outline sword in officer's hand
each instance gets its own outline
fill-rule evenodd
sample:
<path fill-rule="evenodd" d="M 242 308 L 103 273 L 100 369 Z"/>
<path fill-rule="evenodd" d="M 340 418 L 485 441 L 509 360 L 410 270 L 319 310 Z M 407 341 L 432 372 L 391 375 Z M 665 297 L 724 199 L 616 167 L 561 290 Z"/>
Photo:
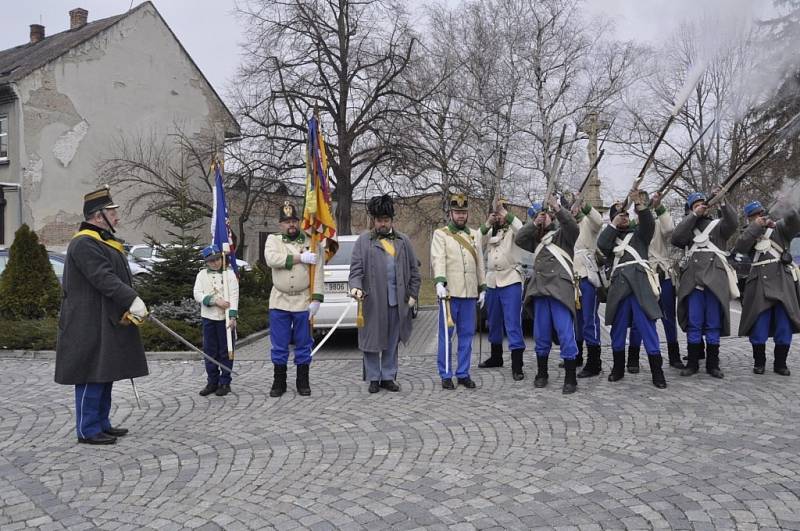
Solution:
<path fill-rule="evenodd" d="M 313 357 L 327 341 L 332 335 L 334 331 L 338 328 L 351 306 L 356 302 L 356 298 L 352 297 L 351 299 L 345 307 L 338 319 L 324 337 L 320 341 L 311 352 L 311 356 Z"/>
<path fill-rule="evenodd" d="M 238 373 L 227 367 L 205 353 L 200 349 L 184 338 L 179 334 L 171 329 L 152 314 L 148 313 L 143 317 L 136 316 L 126 311 L 121 320 L 122 323 L 128 322 L 137 326 L 141 326 L 145 320 L 149 319 L 153 323 L 193 351 L 199 354 L 205 359 L 220 368 L 238 377 Z"/>

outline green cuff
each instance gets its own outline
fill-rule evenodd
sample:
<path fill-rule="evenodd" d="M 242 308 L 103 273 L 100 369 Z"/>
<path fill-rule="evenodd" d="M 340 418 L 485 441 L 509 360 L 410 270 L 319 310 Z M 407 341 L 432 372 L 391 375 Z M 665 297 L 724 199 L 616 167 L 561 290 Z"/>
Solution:
<path fill-rule="evenodd" d="M 212 306 L 213 304 L 213 297 L 212 295 L 208 295 L 203 299 L 202 304 L 205 306 Z"/>
<path fill-rule="evenodd" d="M 447 283 L 446 277 L 435 277 L 434 279 L 434 283 L 441 283 L 444 285 L 448 284 Z"/>
<path fill-rule="evenodd" d="M 592 209 L 593 208 L 591 204 L 588 203 L 584 205 L 584 206 L 581 210 L 581 212 L 585 215 L 589 215 Z"/>
<path fill-rule="evenodd" d="M 656 215 L 659 216 L 660 216 L 666 212 L 667 210 L 663 205 L 659 205 L 655 210 Z"/>
<path fill-rule="evenodd" d="M 487 285 L 485 284 L 483 284 L 479 286 L 479 292 L 482 292 L 486 290 L 487 289 Z"/>
<path fill-rule="evenodd" d="M 510 212 L 508 212 L 506 218 L 506 222 L 509 224 L 513 223 L 513 222 L 515 218 L 514 214 Z"/>
<path fill-rule="evenodd" d="M 313 299 L 311 300 L 322 302 L 324 301 L 324 295 L 322 294 L 314 293 L 311 298 Z"/>
<path fill-rule="evenodd" d="M 485 235 L 486 234 L 488 233 L 489 229 L 485 224 L 481 224 L 480 228 L 480 232 Z"/>
<path fill-rule="evenodd" d="M 230 309 L 228 314 L 229 318 L 234 319 L 236 319 L 238 316 L 238 311 L 236 310 Z"/>
<path fill-rule="evenodd" d="M 293 266 L 293 256 L 294 255 L 291 254 L 287 255 L 285 266 L 286 269 L 291 269 Z"/>

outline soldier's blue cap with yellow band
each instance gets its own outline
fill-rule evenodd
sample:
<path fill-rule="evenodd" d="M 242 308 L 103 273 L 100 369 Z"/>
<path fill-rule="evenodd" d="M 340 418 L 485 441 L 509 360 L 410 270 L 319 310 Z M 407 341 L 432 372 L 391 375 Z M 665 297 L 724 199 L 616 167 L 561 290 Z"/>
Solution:
<path fill-rule="evenodd" d="M 201 255 L 204 260 L 208 260 L 213 259 L 221 255 L 221 251 L 217 245 L 212 244 L 206 247 L 201 250 Z"/>
<path fill-rule="evenodd" d="M 543 203 L 539 202 L 535 202 L 527 209 L 527 214 L 529 218 L 532 218 L 539 214 L 543 209 Z"/>
<path fill-rule="evenodd" d="M 763 205 L 758 201 L 753 201 L 744 206 L 744 216 L 749 217 L 761 213 L 765 212 Z"/>

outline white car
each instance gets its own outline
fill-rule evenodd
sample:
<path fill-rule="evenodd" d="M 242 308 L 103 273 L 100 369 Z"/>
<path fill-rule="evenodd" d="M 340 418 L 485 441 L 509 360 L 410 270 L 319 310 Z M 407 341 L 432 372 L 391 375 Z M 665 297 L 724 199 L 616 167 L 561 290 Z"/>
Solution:
<path fill-rule="evenodd" d="M 338 237 L 339 248 L 333 258 L 325 265 L 324 282 L 324 301 L 314 319 L 314 329 L 321 332 L 331 328 L 336 322 L 352 299 L 349 295 L 349 278 L 351 257 L 357 235 L 344 235 Z M 353 303 L 350 307 L 339 326 L 340 329 L 351 329 L 356 327 L 357 304 Z"/>
<path fill-rule="evenodd" d="M 146 244 L 137 244 L 132 246 L 129 251 L 129 257 L 138 264 L 149 271 L 155 262 L 161 262 L 165 259 L 159 254 L 159 248 Z M 238 267 L 245 271 L 251 271 L 252 269 L 249 263 L 241 259 L 237 258 L 237 263 Z M 164 244 L 168 245 L 172 244 Z"/>
<path fill-rule="evenodd" d="M 349 280 L 351 259 L 354 246 L 359 235 L 338 236 L 339 249 L 332 259 L 325 266 L 324 291 L 324 301 L 314 319 L 314 328 L 316 333 L 322 333 L 333 326 L 345 310 L 352 299 L 349 295 Z M 357 303 L 353 303 L 350 307 L 339 325 L 338 329 L 356 329 Z M 418 302 L 412 310 L 412 317 L 416 319 L 418 311 Z"/>

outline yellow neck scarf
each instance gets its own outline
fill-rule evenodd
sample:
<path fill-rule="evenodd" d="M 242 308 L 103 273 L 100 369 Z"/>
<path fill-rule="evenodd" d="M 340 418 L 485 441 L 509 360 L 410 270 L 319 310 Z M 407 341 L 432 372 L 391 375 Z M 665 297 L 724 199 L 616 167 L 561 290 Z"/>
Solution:
<path fill-rule="evenodd" d="M 389 239 L 384 238 L 379 240 L 382 246 L 388 254 L 390 254 L 394 258 L 396 254 L 396 250 L 393 244 Z"/>
<path fill-rule="evenodd" d="M 125 250 L 123 246 L 119 241 L 113 240 L 103 240 L 97 232 L 92 230 L 85 229 L 76 233 L 73 238 L 80 236 L 88 236 L 109 246 L 113 248 L 121 253 L 125 256 Z"/>

